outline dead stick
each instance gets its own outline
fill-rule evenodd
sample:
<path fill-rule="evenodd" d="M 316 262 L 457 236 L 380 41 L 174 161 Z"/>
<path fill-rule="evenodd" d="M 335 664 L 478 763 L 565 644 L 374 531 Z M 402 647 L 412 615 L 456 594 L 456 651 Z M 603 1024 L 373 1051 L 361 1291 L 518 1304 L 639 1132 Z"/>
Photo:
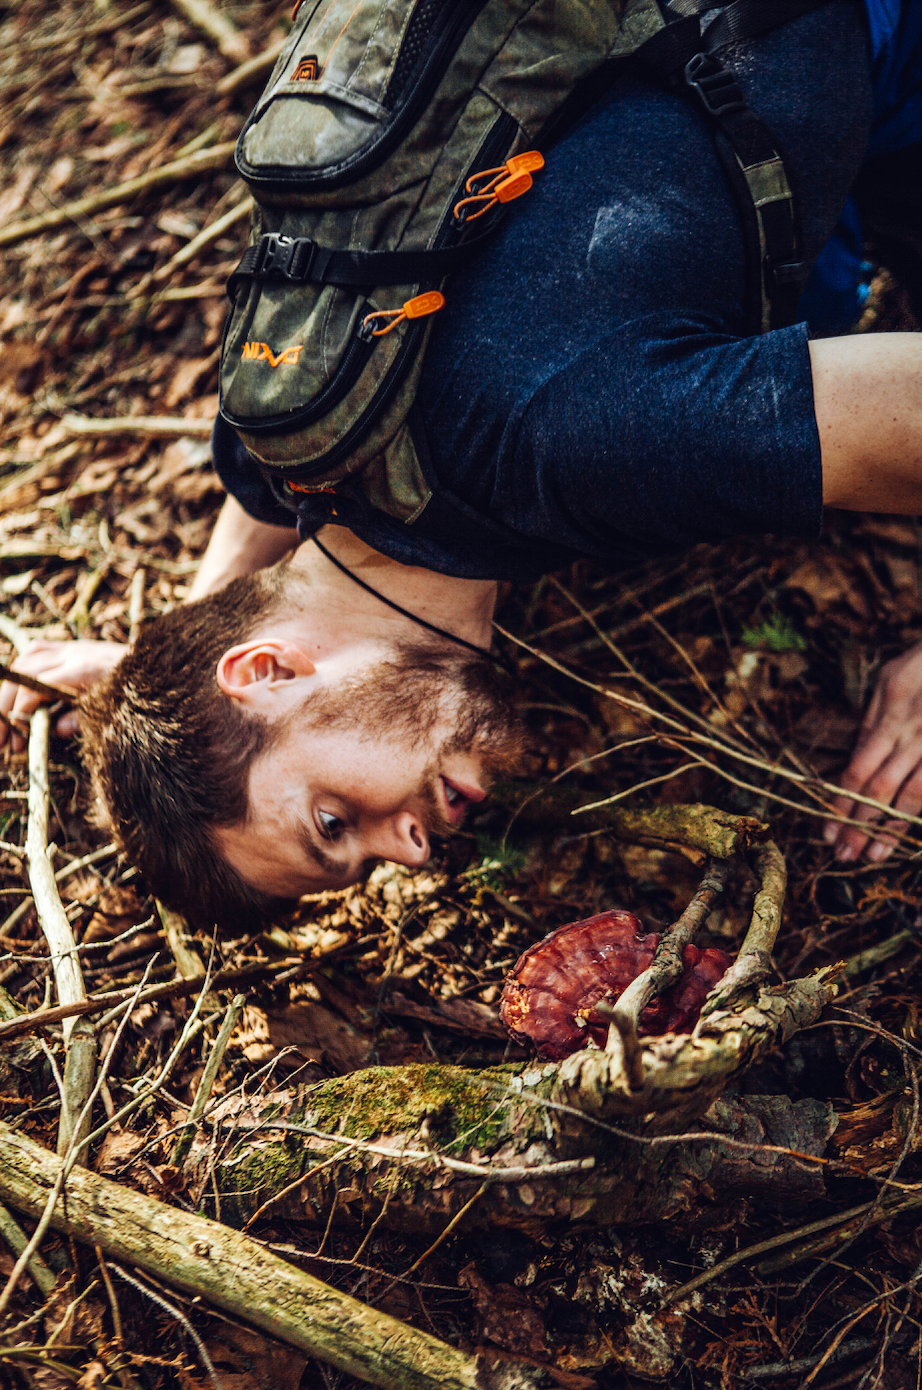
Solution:
<path fill-rule="evenodd" d="M 244 995 L 237 994 L 227 1009 L 222 1025 L 203 1072 L 185 1123 L 185 1127 L 176 1142 L 170 1161 L 175 1168 L 180 1168 L 191 1146 L 196 1125 L 205 1110 L 227 1046 L 246 1000 Z"/>
<path fill-rule="evenodd" d="M 206 439 L 210 438 L 213 426 L 212 420 L 188 419 L 181 417 L 154 417 L 131 416 L 97 419 L 75 414 L 67 414 L 62 417 L 61 424 L 72 433 L 81 435 L 102 436 L 131 433 L 159 436 L 188 436 Z"/>
<path fill-rule="evenodd" d="M 32 716 L 29 740 L 28 826 L 26 844 L 29 878 L 40 926 L 48 944 L 59 999 L 63 1005 L 86 1002 L 86 992 L 73 933 L 61 900 L 48 852 L 47 832 L 50 797 L 48 774 L 48 757 L 51 717 L 48 708 L 39 708 Z M 96 1065 L 96 1040 L 90 1023 L 75 1018 L 64 1025 L 66 1054 L 62 1108 L 58 1139 L 59 1153 L 67 1152 L 80 1138 L 75 1129 L 93 1088 Z M 86 1114 L 82 1125 L 88 1126 L 90 1116 Z"/>
<path fill-rule="evenodd" d="M 52 685 L 35 678 L 13 670 L 6 664 L 0 662 L 0 681 L 6 680 L 54 700 L 62 699 L 72 700 L 78 693 L 75 688 Z"/>
<path fill-rule="evenodd" d="M 855 1222 L 862 1222 L 873 1212 L 873 1224 L 878 1224 L 903 1211 L 922 1205 L 922 1196 L 911 1193 L 908 1197 L 900 1196 L 874 1210 L 875 1202 L 867 1202 L 759 1242 L 736 1252 L 703 1271 L 681 1286 L 668 1292 L 663 1299 L 664 1306 L 683 1301 L 698 1289 L 737 1265 L 755 1258 L 759 1255 L 799 1241 L 818 1232 L 851 1227 Z M 769 1262 L 763 1262 L 760 1269 Z"/>
<path fill-rule="evenodd" d="M 7 51 L 32 52 L 44 51 L 109 32 L 116 29 L 125 27 L 149 11 L 150 5 L 146 1 L 124 12 L 114 13 L 100 20 L 70 29 L 58 30 L 53 36 L 27 40 L 20 44 L 12 43 Z"/>
<path fill-rule="evenodd" d="M 0 1024 L 0 1044 L 69 1019 L 117 1007 L 134 998 L 135 991 L 127 989 L 88 997 L 82 1001 L 35 1011 Z M 211 977 L 210 986 L 215 989 L 290 970 L 302 962 L 302 957 L 219 972 Z M 205 982 L 205 975 L 194 978 L 176 980 L 149 987 L 139 997 L 139 1004 L 161 999 L 187 997 L 197 992 Z"/>
<path fill-rule="evenodd" d="M 279 40 L 262 53 L 242 64 L 217 82 L 214 90 L 217 97 L 230 97 L 250 84 L 262 80 L 269 75 L 284 46 L 284 40 Z"/>
<path fill-rule="evenodd" d="M 613 1011 L 619 1018 L 636 1026 L 643 1011 L 652 998 L 674 983 L 682 975 L 684 968 L 683 955 L 685 946 L 692 942 L 712 910 L 724 889 L 732 861 L 719 861 L 710 863 L 693 897 L 677 921 L 662 934 L 650 966 L 625 989 L 613 1007 Z"/>
<path fill-rule="evenodd" d="M 233 153 L 235 142 L 229 141 L 194 153 L 187 157 L 159 167 L 135 178 L 62 206 L 42 215 L 9 224 L 0 230 L 0 246 L 11 246 L 47 231 L 128 201 L 137 196 L 203 173 L 226 164 Z"/>
<path fill-rule="evenodd" d="M 187 264 L 198 256 L 201 252 L 238 222 L 249 216 L 254 206 L 253 198 L 247 197 L 222 216 L 202 230 L 165 265 L 155 272 L 152 277 L 153 283 L 158 284 L 170 278 L 176 270 Z"/>
<path fill-rule="evenodd" d="M 231 61 L 239 63 L 248 57 L 249 49 L 246 39 L 233 23 L 208 0 L 172 0 L 173 7 L 180 12 L 187 21 L 215 42 L 220 52 Z"/>
<path fill-rule="evenodd" d="M 168 1284 L 188 1292 L 351 1375 L 389 1390 L 475 1390 L 488 1384 L 487 1364 L 367 1306 L 288 1264 L 247 1237 L 206 1218 L 194 1216 L 79 1168 L 68 1176 L 66 1206 L 57 1203 L 50 1219 L 54 1226 L 86 1244 L 137 1267 Z M 62 1170 L 61 1161 L 5 1124 L 0 1124 L 0 1197 L 34 1218 L 42 1213 Z M 538 1375 L 527 1368 L 509 1365 L 502 1383 L 510 1390 L 524 1390 L 538 1384 Z"/>
<path fill-rule="evenodd" d="M 761 882 L 754 900 L 751 922 L 737 958 L 709 996 L 702 1010 L 702 1019 L 717 1011 L 729 1007 L 731 999 L 742 989 L 762 982 L 772 971 L 771 954 L 780 928 L 787 878 L 784 858 L 774 842 L 768 841 L 754 850 L 753 861 Z"/>
<path fill-rule="evenodd" d="M 128 615 L 129 623 L 129 645 L 133 645 L 137 639 L 144 616 L 146 573 L 143 567 L 138 566 L 131 578 Z"/>

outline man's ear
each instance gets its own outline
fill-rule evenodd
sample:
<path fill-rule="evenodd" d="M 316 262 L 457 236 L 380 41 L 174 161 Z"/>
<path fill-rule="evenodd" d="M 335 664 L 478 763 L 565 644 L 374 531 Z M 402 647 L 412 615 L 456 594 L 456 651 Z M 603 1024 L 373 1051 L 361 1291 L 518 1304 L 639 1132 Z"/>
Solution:
<path fill-rule="evenodd" d="M 230 698 L 248 704 L 261 701 L 264 695 L 299 677 L 312 675 L 315 670 L 314 664 L 300 647 L 286 640 L 268 638 L 237 645 L 227 650 L 220 659 L 216 668 L 216 678 L 221 691 Z"/>

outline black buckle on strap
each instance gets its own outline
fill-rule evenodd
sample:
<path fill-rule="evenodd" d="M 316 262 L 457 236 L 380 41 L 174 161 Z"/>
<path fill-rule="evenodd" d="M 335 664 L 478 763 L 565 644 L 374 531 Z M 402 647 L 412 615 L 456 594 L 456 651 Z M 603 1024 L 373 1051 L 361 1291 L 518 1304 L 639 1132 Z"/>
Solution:
<path fill-rule="evenodd" d="M 803 285 L 809 273 L 809 266 L 803 261 L 786 261 L 774 262 L 770 256 L 765 256 L 765 263 L 766 276 L 770 284 L 776 287 L 795 285 Z"/>
<path fill-rule="evenodd" d="M 315 251 L 315 243 L 307 238 L 294 238 L 276 233 L 262 235 L 257 247 L 255 262 L 250 273 L 257 276 L 279 277 L 293 280 L 302 281 L 308 278 Z"/>
<path fill-rule="evenodd" d="M 745 98 L 733 74 L 728 70 L 711 53 L 698 53 L 689 60 L 684 69 L 684 79 L 686 84 L 696 95 L 710 116 L 718 120 L 729 114 L 746 109 Z"/>

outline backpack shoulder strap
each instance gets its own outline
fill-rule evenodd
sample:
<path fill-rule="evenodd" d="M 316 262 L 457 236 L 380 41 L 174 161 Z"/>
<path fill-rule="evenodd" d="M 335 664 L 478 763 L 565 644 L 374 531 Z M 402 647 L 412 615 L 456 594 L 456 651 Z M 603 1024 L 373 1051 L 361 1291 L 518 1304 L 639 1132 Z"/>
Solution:
<path fill-rule="evenodd" d="M 750 41 L 816 8 L 826 0 L 735 0 L 701 33 L 700 14 L 717 6 L 714 0 L 672 0 L 664 8 L 676 17 L 644 44 L 639 54 L 643 62 L 672 88 L 685 94 L 705 113 L 714 128 L 716 146 L 741 213 L 747 244 L 747 261 L 754 269 L 750 294 L 752 323 L 762 332 L 795 323 L 800 294 L 808 269 L 801 256 L 798 208 L 781 149 L 767 124 L 750 108 L 733 72 L 723 64 L 716 52 L 727 45 Z"/>

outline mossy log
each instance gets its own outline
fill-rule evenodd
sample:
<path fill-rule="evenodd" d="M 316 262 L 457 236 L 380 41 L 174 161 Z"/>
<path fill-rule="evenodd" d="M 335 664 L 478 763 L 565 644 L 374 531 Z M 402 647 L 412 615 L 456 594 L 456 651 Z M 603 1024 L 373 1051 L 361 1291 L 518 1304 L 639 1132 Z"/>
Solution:
<path fill-rule="evenodd" d="M 633 1018 L 612 1021 L 605 1049 L 586 1048 L 557 1063 L 529 1063 L 477 1071 L 435 1066 L 377 1068 L 255 1100 L 237 1096 L 212 1111 L 210 1132 L 201 1132 L 184 1170 L 192 1188 L 207 1205 L 215 1178 L 222 1218 L 245 1223 L 270 1207 L 274 1218 L 365 1223 L 386 1211 L 388 1223 L 408 1230 L 438 1232 L 461 1216 L 468 1223 L 527 1227 L 558 1220 L 627 1225 L 661 1221 L 707 1224 L 727 1217 L 726 1197 L 733 1190 L 765 1201 L 815 1197 L 823 1179 L 792 1154 L 764 1152 L 765 1143 L 819 1156 L 831 1131 L 832 1111 L 820 1103 L 761 1098 L 769 1128 L 737 1102 L 715 1103 L 729 1083 L 779 1040 L 814 1022 L 835 992 L 835 968 L 770 988 L 765 984 L 785 889 L 784 860 L 760 823 L 694 805 L 637 813 L 629 838 L 647 837 L 652 827 L 682 846 L 707 847 L 721 859 L 748 848 L 760 880 L 751 922 L 736 964 L 712 992 L 692 1032 L 640 1038 Z M 756 1145 L 740 1164 L 739 1149 L 715 1137 L 728 1126 L 749 1126 Z M 657 965 L 669 932 L 646 973 L 657 992 L 673 975 Z M 716 1136 L 680 1139 L 695 1121 Z M 723 885 L 707 875 L 701 893 Z"/>
<path fill-rule="evenodd" d="M 823 1193 L 822 1171 L 792 1154 L 760 1151 L 763 1144 L 820 1156 L 836 1121 L 830 1107 L 812 1100 L 793 1103 L 785 1096 L 716 1100 L 729 1081 L 777 1040 L 814 1021 L 833 993 L 829 970 L 800 981 L 752 989 L 729 1011 L 714 1011 L 689 1034 L 641 1039 L 643 1085 L 629 1088 L 612 1052 L 580 1051 L 559 1064 L 520 1064 L 476 1071 L 434 1065 L 376 1068 L 257 1100 L 237 1097 L 216 1107 L 186 1162 L 185 1176 L 207 1210 L 216 1185 L 222 1220 L 245 1224 L 264 1208 L 275 1219 L 362 1225 L 386 1208 L 388 1224 L 410 1231 L 438 1233 L 472 1201 L 464 1225 L 504 1225 L 525 1229 L 555 1221 L 632 1225 L 668 1220 L 689 1227 L 726 1220 L 730 1195 L 784 1204 L 812 1200 Z M 676 1141 L 692 1121 L 716 1137 Z M 742 1136 L 750 1151 L 722 1142 L 718 1135 Z"/>
<path fill-rule="evenodd" d="M 360 1379 L 389 1390 L 535 1390 L 546 1382 L 541 1370 L 487 1356 L 472 1356 L 368 1306 L 290 1265 L 245 1236 L 207 1218 L 189 1214 L 76 1166 L 70 1173 L 52 1216 L 52 1225 L 64 1233 L 193 1294 Z M 0 1121 L 0 1198 L 35 1219 L 43 1213 L 60 1173 L 63 1161 Z"/>

